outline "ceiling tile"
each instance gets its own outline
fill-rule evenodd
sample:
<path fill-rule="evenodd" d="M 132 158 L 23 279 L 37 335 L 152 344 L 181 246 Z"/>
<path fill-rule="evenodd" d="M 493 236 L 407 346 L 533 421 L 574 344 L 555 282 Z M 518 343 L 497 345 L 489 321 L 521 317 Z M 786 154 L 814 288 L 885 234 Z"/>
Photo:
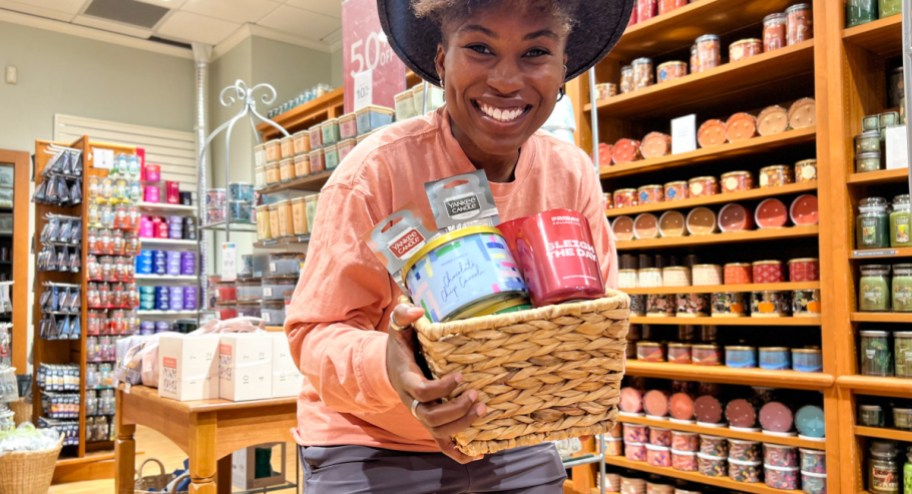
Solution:
<path fill-rule="evenodd" d="M 85 26 L 135 37 L 146 39 L 153 34 L 151 30 L 146 29 L 121 23 L 84 15 L 78 15 L 73 21 L 74 24 Z"/>
<path fill-rule="evenodd" d="M 286 4 L 296 7 L 337 18 L 341 18 L 341 6 L 342 0 L 288 0 Z"/>
<path fill-rule="evenodd" d="M 256 23 L 280 5 L 278 1 L 270 0 L 187 0 L 180 10 L 205 15 L 236 23 Z"/>
<path fill-rule="evenodd" d="M 240 24 L 182 11 L 174 12 L 156 29 L 156 33 L 163 37 L 188 42 L 198 42 L 215 45 L 222 41 L 239 28 Z"/>
<path fill-rule="evenodd" d="M 259 25 L 304 38 L 315 41 L 319 41 L 341 27 L 340 19 L 284 5 L 275 10 L 258 23 Z"/>
<path fill-rule="evenodd" d="M 151 4 L 170 9 L 179 9 L 187 0 L 136 0 L 141 2 Z"/>
<path fill-rule="evenodd" d="M 10 0 L 0 0 L 0 8 L 7 9 L 16 12 L 44 17 L 51 19 L 70 22 L 81 9 L 86 2 L 85 0 L 46 0 L 36 1 L 28 0 L 29 3 Z"/>

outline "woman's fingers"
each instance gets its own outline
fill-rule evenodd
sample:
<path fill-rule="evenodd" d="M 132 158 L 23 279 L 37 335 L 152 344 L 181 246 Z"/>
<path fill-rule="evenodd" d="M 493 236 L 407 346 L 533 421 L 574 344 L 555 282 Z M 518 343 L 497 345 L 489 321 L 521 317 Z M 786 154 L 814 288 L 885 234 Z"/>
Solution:
<path fill-rule="evenodd" d="M 447 426 L 467 417 L 472 417 L 465 426 L 470 425 L 473 420 L 484 413 L 484 405 L 477 402 L 477 391 L 471 389 L 456 399 L 443 402 L 423 402 L 416 409 L 417 416 L 427 427 L 446 429 L 448 433 L 457 433 L 466 427 L 451 432 L 452 427 Z"/>
<path fill-rule="evenodd" d="M 465 464 L 482 459 L 483 455 L 473 457 L 466 455 L 458 450 L 452 440 L 448 438 L 435 438 L 436 441 L 442 452 L 449 457 L 461 464 Z"/>

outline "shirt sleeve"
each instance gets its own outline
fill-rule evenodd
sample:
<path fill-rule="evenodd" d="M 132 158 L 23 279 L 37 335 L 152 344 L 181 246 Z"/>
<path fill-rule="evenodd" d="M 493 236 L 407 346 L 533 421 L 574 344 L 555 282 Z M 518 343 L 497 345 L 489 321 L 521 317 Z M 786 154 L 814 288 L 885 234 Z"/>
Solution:
<path fill-rule="evenodd" d="M 582 195 L 583 213 L 589 222 L 597 254 L 598 253 L 603 280 L 607 288 L 617 289 L 618 281 L 618 257 L 616 247 L 616 241 L 607 220 L 604 194 L 594 172 L 594 166 L 589 156 L 580 150 L 580 154 L 583 160 L 584 168 L 587 172 L 583 174 L 582 185 Z"/>
<path fill-rule="evenodd" d="M 320 196 L 307 258 L 287 312 L 285 327 L 293 357 L 300 370 L 313 386 L 324 404 L 340 413 L 381 413 L 400 403 L 400 398 L 389 382 L 386 366 L 387 333 L 382 330 L 394 295 L 390 276 L 361 237 L 379 221 L 371 211 L 370 203 L 361 191 L 336 183 L 325 188 Z"/>

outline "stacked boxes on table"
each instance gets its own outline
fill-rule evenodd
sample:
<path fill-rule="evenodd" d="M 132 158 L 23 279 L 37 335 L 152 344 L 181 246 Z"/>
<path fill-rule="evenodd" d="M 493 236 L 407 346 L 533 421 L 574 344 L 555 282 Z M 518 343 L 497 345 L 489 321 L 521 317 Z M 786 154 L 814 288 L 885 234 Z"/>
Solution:
<path fill-rule="evenodd" d="M 426 112 L 434 111 L 444 105 L 444 93 L 442 89 L 432 85 L 427 85 L 428 89 L 425 93 L 425 88 L 424 84 L 418 84 L 407 90 L 394 96 L 396 121 L 399 121 L 417 116 L 422 115 Z M 427 99 L 425 100 L 426 93 Z"/>
<path fill-rule="evenodd" d="M 267 241 L 293 237 L 301 237 L 309 234 L 313 227 L 319 194 L 305 194 L 298 191 L 265 196 L 263 204 L 256 207 L 257 238 L 261 241 Z"/>
<path fill-rule="evenodd" d="M 287 339 L 284 333 L 255 332 L 255 333 L 185 335 L 166 333 L 160 336 L 158 363 L 160 371 L 159 393 L 161 397 L 184 401 L 221 398 L 233 401 L 242 401 L 297 396 L 303 378 L 291 356 Z"/>

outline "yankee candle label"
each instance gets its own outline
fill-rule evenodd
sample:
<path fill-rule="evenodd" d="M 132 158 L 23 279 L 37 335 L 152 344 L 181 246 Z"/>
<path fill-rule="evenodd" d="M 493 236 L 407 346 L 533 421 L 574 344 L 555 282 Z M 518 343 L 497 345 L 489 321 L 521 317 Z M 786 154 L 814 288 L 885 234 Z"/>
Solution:
<path fill-rule="evenodd" d="M 406 259 L 411 257 L 412 253 L 423 245 L 425 241 L 424 237 L 418 230 L 413 228 L 404 232 L 393 240 L 389 245 L 389 248 L 392 253 L 400 259 Z"/>
<path fill-rule="evenodd" d="M 472 194 L 449 199 L 445 203 L 448 216 L 457 219 L 462 219 L 473 216 L 481 209 L 479 201 L 476 195 Z"/>
<path fill-rule="evenodd" d="M 556 259 L 568 257 L 575 257 L 588 259 L 597 262 L 597 258 L 595 250 L 593 246 L 583 241 L 570 239 L 554 242 L 548 242 L 547 247 L 547 254 L 549 259 Z"/>

